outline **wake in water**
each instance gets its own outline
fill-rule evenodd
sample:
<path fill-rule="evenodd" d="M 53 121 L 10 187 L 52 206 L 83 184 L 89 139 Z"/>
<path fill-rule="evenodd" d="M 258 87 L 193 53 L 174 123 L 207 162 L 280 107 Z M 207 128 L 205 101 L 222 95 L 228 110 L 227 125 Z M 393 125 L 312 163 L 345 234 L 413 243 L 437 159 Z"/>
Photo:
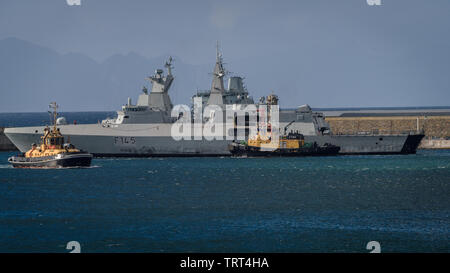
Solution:
<path fill-rule="evenodd" d="M 51 168 L 52 167 L 44 168 L 39 168 L 42 169 L 56 169 L 60 170 L 71 169 L 89 169 L 98 168 L 102 167 L 98 165 L 95 165 L 91 166 L 87 166 L 89 167 L 83 166 L 79 166 L 67 167 Z"/>
<path fill-rule="evenodd" d="M 101 166 L 97 165 L 92 165 L 94 166 L 83 167 L 79 166 L 71 167 L 63 167 L 57 169 L 88 169 L 101 168 Z M 49 168 L 47 169 L 51 169 L 53 168 Z"/>

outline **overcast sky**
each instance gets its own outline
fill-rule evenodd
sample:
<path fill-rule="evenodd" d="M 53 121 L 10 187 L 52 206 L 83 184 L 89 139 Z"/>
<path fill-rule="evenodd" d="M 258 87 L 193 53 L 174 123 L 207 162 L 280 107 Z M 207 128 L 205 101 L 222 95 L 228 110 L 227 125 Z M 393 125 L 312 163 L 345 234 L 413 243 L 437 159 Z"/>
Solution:
<path fill-rule="evenodd" d="M 114 54 L 125 54 L 132 52 L 151 58 L 169 54 L 177 56 L 188 64 L 209 64 L 213 62 L 216 41 L 219 40 L 229 67 L 245 75 L 244 68 L 253 71 L 249 82 L 267 82 L 267 89 L 273 89 L 282 96 L 290 96 L 300 89 L 304 97 L 312 101 L 314 107 L 450 105 L 450 0 L 381 0 L 382 6 L 368 6 L 365 0 L 295 0 L 291 1 L 211 0 L 148 1 L 128 0 L 81 0 L 81 6 L 68 6 L 65 0 L 0 0 L 0 39 L 14 37 L 56 50 L 61 53 L 78 52 L 86 55 L 99 62 Z M 288 78 L 284 77 L 286 71 L 291 71 Z M 292 71 L 298 74 L 293 80 Z M 320 100 L 313 100 L 320 95 Z"/>

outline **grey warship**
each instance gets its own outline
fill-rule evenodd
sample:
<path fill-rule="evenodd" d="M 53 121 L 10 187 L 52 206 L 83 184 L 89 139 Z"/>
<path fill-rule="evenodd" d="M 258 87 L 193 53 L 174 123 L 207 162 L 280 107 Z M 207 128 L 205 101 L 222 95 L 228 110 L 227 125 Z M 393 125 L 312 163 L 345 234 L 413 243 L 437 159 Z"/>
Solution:
<path fill-rule="evenodd" d="M 154 75 L 147 78 L 152 86 L 150 93 L 145 87 L 139 96 L 136 104 L 132 104 L 131 98 L 117 113 L 117 118 L 104 120 L 97 124 L 59 124 L 61 133 L 70 137 L 72 143 L 81 149 L 88 151 L 97 157 L 141 157 L 164 156 L 231 156 L 228 146 L 232 141 L 225 138 L 221 140 L 194 139 L 190 140 L 175 140 L 171 134 L 171 127 L 177 119 L 171 116 L 171 112 L 174 107 L 169 96 L 169 91 L 174 79 L 172 72 L 172 58 L 165 63 L 167 76 L 162 69 L 157 69 Z M 322 113 L 314 111 L 306 104 L 294 109 L 281 109 L 279 113 L 279 123 L 280 129 L 295 131 L 301 133 L 307 142 L 314 142 L 321 146 L 327 143 L 340 147 L 340 154 L 414 154 L 424 134 L 372 135 L 334 135 L 331 130 Z M 249 104 L 254 104 L 254 100 L 244 86 L 243 77 L 233 76 L 227 78 L 228 84 L 226 89 L 224 82 L 227 74 L 224 68 L 222 54 L 217 50 L 216 61 L 212 75 L 212 82 L 210 90 L 196 93 L 191 99 L 200 99 L 203 105 L 216 105 L 220 106 L 231 105 L 235 108 L 242 108 Z M 45 126 L 29 127 L 6 128 L 4 133 L 21 152 L 25 152 L 32 143 L 36 143 L 44 130 Z M 264 98 L 260 98 L 259 104 L 264 103 Z M 224 137 L 228 133 L 224 131 Z"/>

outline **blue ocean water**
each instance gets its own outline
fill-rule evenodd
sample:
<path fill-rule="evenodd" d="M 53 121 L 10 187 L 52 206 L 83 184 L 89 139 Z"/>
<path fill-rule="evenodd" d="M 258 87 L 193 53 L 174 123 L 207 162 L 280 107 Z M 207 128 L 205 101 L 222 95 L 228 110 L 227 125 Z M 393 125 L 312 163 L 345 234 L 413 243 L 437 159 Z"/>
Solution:
<path fill-rule="evenodd" d="M 185 158 L 93 159 L 93 168 L 83 169 L 31 170 L 11 168 L 6 161 L 12 153 L 0 153 L 0 252 L 67 252 L 66 243 L 74 240 L 80 242 L 82 252 L 368 252 L 365 247 L 368 241 L 380 241 L 382 252 L 450 252 L 450 151 L 421 151 L 416 155 L 313 157 L 309 158 Z"/>
<path fill-rule="evenodd" d="M 365 245 L 370 241 L 379 241 L 382 252 L 450 252 L 450 151 L 420 151 L 415 155 L 311 157 L 305 158 L 141 158 L 137 159 L 95 158 L 90 169 L 45 169 L 37 170 L 15 169 L 8 165 L 7 158 L 15 153 L 0 151 L 0 252 L 68 252 L 65 245 L 70 241 L 79 241 L 82 252 L 369 252 Z M 23 126 L 48 124 L 48 113 L 5 114 L 0 116 L 0 126 Z M 63 113 L 69 122 L 93 123 L 115 114 L 111 112 L 93 112 L 89 113 Z"/>

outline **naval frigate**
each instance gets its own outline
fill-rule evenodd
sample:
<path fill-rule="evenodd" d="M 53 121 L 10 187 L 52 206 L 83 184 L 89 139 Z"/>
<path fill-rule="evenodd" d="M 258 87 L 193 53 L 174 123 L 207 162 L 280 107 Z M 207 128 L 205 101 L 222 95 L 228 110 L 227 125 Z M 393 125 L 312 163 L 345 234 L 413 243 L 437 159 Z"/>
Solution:
<path fill-rule="evenodd" d="M 72 143 L 81 149 L 88 151 L 97 157 L 111 156 L 116 157 L 120 156 L 133 157 L 142 156 L 146 157 L 157 156 L 224 156 L 231 155 L 228 146 L 233 140 L 227 140 L 226 135 L 234 132 L 223 131 L 224 138 L 211 140 L 204 139 L 176 140 L 172 137 L 172 126 L 178 118 L 170 116 L 173 106 L 169 94 L 169 90 L 174 80 L 172 72 L 172 58 L 165 63 L 167 76 L 162 69 L 157 69 L 154 75 L 147 78 L 151 83 L 152 87 L 150 93 L 145 87 L 139 96 L 136 104 L 132 104 L 131 99 L 117 112 L 117 117 L 113 119 L 106 119 L 97 124 L 59 124 L 60 132 L 69 137 Z M 301 133 L 307 142 L 315 142 L 319 145 L 329 143 L 340 147 L 339 154 L 414 154 L 424 134 L 412 133 L 392 135 L 334 135 L 322 112 L 315 112 L 307 105 L 302 105 L 295 109 L 280 109 L 279 114 L 279 130 L 289 130 Z M 217 50 L 216 61 L 212 75 L 212 82 L 210 90 L 197 92 L 191 99 L 200 100 L 203 106 L 216 105 L 223 107 L 227 105 L 232 105 L 234 109 L 242 109 L 247 105 L 255 103 L 243 83 L 243 78 L 239 76 L 228 77 L 228 85 L 225 89 L 224 79 L 229 74 L 224 70 L 222 54 Z M 21 152 L 27 151 L 32 143 L 36 143 L 46 126 L 27 127 L 6 128 L 4 133 Z M 259 100 L 258 104 L 264 104 L 264 97 Z"/>

